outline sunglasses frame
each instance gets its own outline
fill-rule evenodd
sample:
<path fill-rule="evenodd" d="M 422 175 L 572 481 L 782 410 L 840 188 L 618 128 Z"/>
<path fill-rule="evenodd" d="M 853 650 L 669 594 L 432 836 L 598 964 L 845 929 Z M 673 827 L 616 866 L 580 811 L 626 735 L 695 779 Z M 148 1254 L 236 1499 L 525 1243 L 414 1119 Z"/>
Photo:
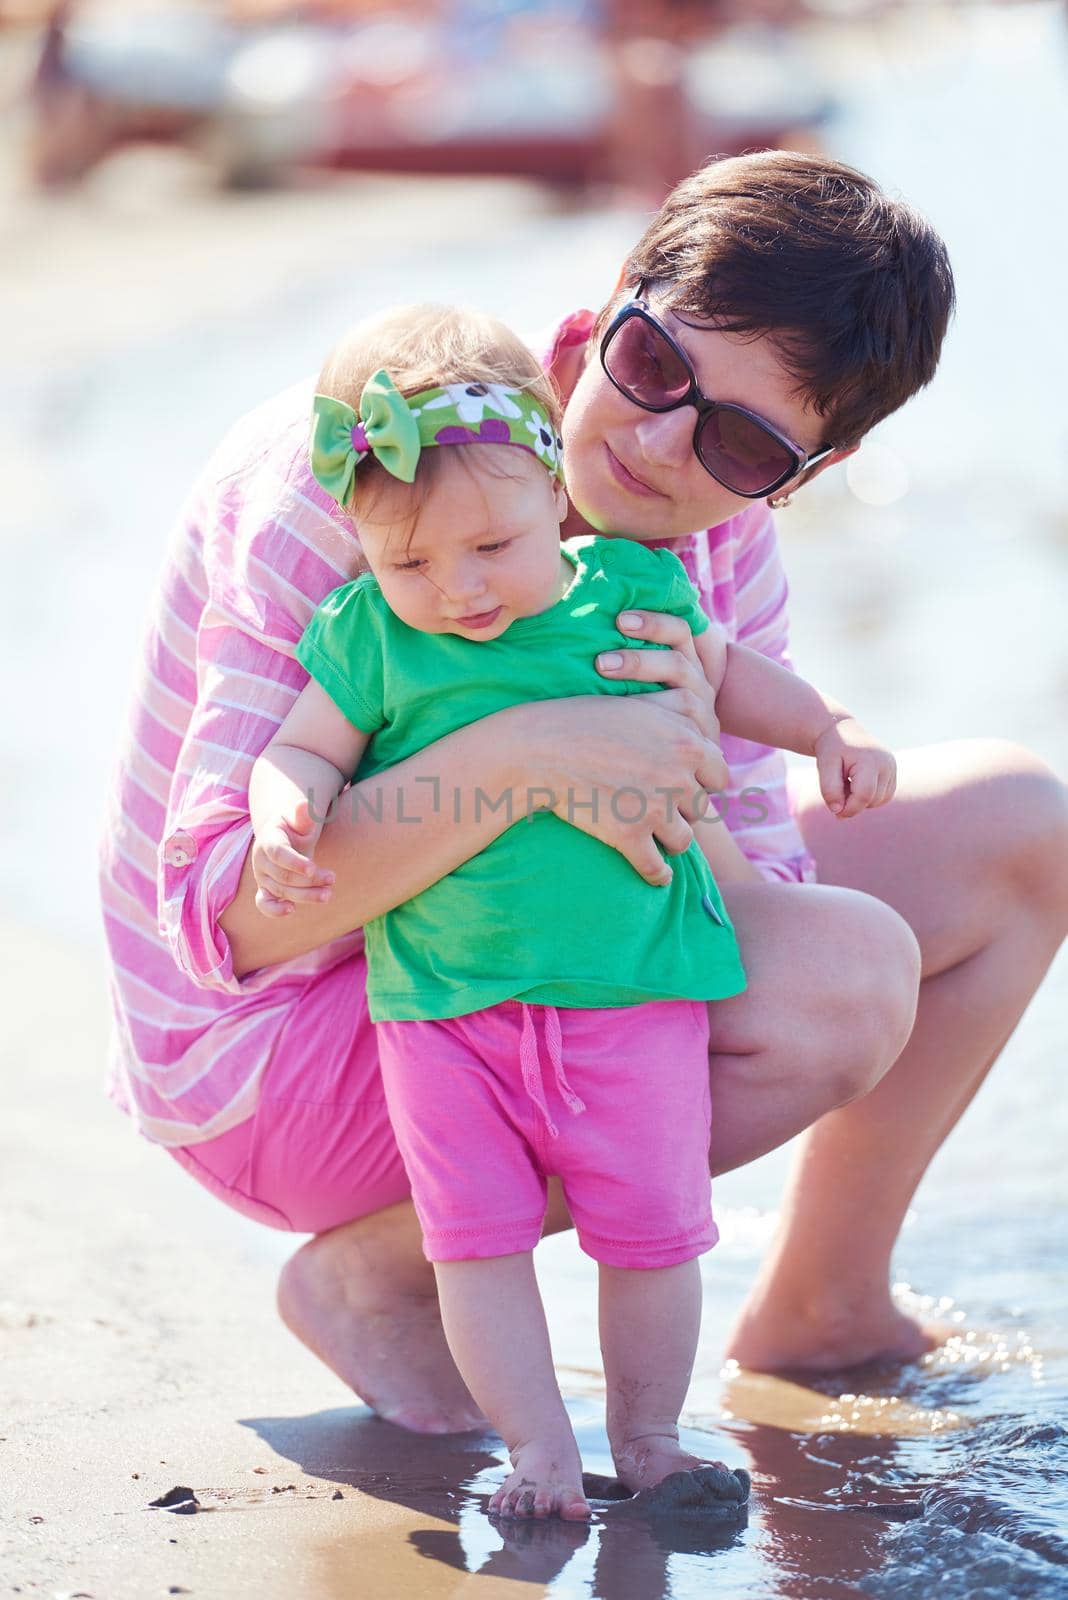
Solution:
<path fill-rule="evenodd" d="M 642 409 L 652 413 L 665 413 L 687 406 L 693 406 L 698 413 L 692 440 L 694 454 L 704 469 L 718 483 L 740 497 L 753 500 L 767 497 L 831 453 L 837 447 L 829 445 L 810 455 L 793 440 L 756 413 L 734 403 L 713 401 L 700 390 L 692 362 L 686 351 L 649 307 L 644 296 L 644 281 L 639 284 L 633 297 L 616 313 L 601 339 L 599 353 L 602 368 L 617 391 Z M 790 453 L 793 459 L 788 469 L 759 490 L 741 490 L 728 483 L 712 469 L 700 454 L 698 443 L 706 417 L 723 412 L 732 413 L 749 421 Z M 663 405 L 656 405 L 639 400 L 616 379 L 608 366 L 607 354 L 616 336 L 626 323 L 635 319 L 643 321 L 664 339 L 680 361 L 689 377 L 689 387 L 684 395 Z"/>

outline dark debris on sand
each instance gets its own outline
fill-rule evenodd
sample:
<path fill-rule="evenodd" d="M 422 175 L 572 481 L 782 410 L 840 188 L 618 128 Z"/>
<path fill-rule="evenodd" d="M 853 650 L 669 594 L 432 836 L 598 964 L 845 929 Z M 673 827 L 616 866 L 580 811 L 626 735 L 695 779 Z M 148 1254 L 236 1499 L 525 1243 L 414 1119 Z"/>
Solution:
<path fill-rule="evenodd" d="M 202 1508 L 192 1488 L 187 1486 L 176 1486 L 149 1503 L 150 1508 L 163 1509 L 179 1514 L 194 1514 Z"/>
<path fill-rule="evenodd" d="M 611 1517 L 626 1516 L 653 1519 L 697 1519 L 722 1525 L 744 1525 L 747 1519 L 750 1478 L 744 1469 L 729 1470 L 711 1465 L 671 1474 L 656 1486 L 631 1494 L 619 1480 L 586 1473 L 583 1478 L 584 1491 L 591 1501 L 600 1502 L 598 1509 Z"/>

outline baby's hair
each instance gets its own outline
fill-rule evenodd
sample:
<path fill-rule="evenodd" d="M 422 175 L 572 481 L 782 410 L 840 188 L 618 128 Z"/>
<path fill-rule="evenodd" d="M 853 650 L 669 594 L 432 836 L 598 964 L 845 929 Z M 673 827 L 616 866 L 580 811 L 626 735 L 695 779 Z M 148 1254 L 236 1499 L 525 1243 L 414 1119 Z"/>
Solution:
<path fill-rule="evenodd" d="M 318 391 L 358 409 L 364 385 L 376 371 L 384 368 L 405 398 L 427 389 L 458 382 L 478 382 L 522 389 L 537 400 L 556 431 L 560 430 L 562 409 L 556 389 L 530 349 L 502 321 L 473 309 L 432 303 L 397 306 L 351 327 L 331 353 L 318 379 Z M 423 450 L 414 483 L 410 487 L 410 536 L 426 493 L 443 466 L 442 458 L 464 461 L 476 449 L 481 466 L 501 476 L 510 475 L 503 459 L 513 452 L 487 451 L 485 445 L 473 444 Z M 372 456 L 360 463 L 347 509 L 358 515 L 369 513 L 386 483 L 398 484 Z"/>

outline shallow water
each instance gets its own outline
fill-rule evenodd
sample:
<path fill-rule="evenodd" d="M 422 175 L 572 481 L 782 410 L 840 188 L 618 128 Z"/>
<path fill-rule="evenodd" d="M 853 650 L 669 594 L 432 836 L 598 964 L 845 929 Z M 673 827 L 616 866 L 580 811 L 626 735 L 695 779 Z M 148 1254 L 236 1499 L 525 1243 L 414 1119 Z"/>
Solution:
<path fill-rule="evenodd" d="M 311 1419 L 251 1419 L 248 1424 L 308 1471 L 399 1500 L 452 1526 L 412 1536 L 427 1561 L 524 1580 L 557 1597 L 727 1594 L 829 1600 L 851 1596 L 1000 1600 L 1068 1594 L 1068 1127 L 1061 1081 L 1068 1042 L 1068 962 L 1062 956 L 991 1081 L 924 1182 L 895 1257 L 902 1289 L 959 1330 L 948 1351 L 909 1367 L 820 1384 L 800 1431 L 786 1391 L 761 1390 L 761 1415 L 794 1420 L 794 1429 L 740 1421 L 719 1372 L 724 1335 L 771 1235 L 786 1159 L 781 1152 L 716 1185 L 722 1245 L 705 1260 L 706 1329 L 687 1414 L 692 1445 L 754 1473 L 749 1528 L 714 1549 L 698 1527 L 525 1527 L 504 1538 L 482 1515 L 501 1462 L 490 1441 L 429 1441 L 417 1480 L 389 1428 L 347 1411 Z M 1068 771 L 1068 525 L 1062 394 L 1067 347 L 1058 307 L 1066 241 L 1059 155 L 1068 133 L 1062 7 L 1022 6 L 1000 14 L 979 10 L 902 38 L 893 23 L 865 47 L 811 45 L 843 101 L 826 143 L 927 207 L 947 232 L 960 283 L 960 312 L 936 387 L 881 431 L 867 469 L 822 484 L 783 519 L 800 667 L 851 701 L 895 745 L 986 731 L 1023 739 Z M 518 206 L 495 242 L 482 239 L 482 211 L 472 206 L 469 239 L 452 238 L 428 263 L 409 238 L 387 240 L 372 258 L 326 260 L 268 285 L 252 247 L 198 234 L 196 252 L 217 252 L 215 299 L 194 307 L 181 257 L 156 262 L 161 310 L 79 354 L 22 363 L 0 419 L 7 492 L 0 518 L 7 581 L 3 625 L 15 669 L 31 664 L 40 693 L 13 698 L 0 738 L 11 793 L 4 892 L 9 913 L 97 940 L 90 851 L 143 609 L 163 552 L 163 530 L 188 481 L 231 416 L 314 366 L 340 324 L 369 304 L 427 295 L 472 300 L 536 327 L 561 308 L 605 294 L 640 218 L 604 212 L 552 216 Z M 538 1255 L 558 1356 L 588 1470 L 610 1472 L 597 1394 L 593 1267 L 567 1238 L 547 1241 Z M 315 1580 L 324 1594 L 348 1593 L 356 1552 L 335 1544 L 319 1552 Z M 289 1242 L 248 1227 L 249 1249 L 281 1257 Z M 303 226 L 299 200 L 273 200 L 282 229 Z M 49 455 L 49 423 L 66 418 L 62 465 Z M 901 1438 L 869 1432 L 881 1416 L 906 1432 Z M 71 776 L 92 804 L 71 807 Z"/>

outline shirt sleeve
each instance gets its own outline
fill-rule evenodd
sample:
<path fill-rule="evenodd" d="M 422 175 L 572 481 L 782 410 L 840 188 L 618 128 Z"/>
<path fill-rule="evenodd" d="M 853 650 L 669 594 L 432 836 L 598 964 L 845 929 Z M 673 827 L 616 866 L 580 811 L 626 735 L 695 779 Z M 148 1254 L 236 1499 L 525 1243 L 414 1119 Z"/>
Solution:
<path fill-rule="evenodd" d="M 725 734 L 721 746 L 731 774 L 731 785 L 718 804 L 733 835 L 744 853 L 768 880 L 792 882 L 815 881 L 816 870 L 789 805 L 786 762 L 780 750 Z M 787 586 L 773 516 L 768 512 L 742 534 L 734 565 L 737 642 L 755 650 L 788 669 L 794 670 L 788 647 Z"/>
<path fill-rule="evenodd" d="M 648 552 L 656 557 L 663 574 L 661 581 L 669 585 L 666 602 L 657 607 L 683 617 L 689 625 L 693 635 L 699 635 L 710 626 L 710 620 L 702 607 L 699 594 L 678 557 L 666 548 L 659 548 Z"/>
<path fill-rule="evenodd" d="M 217 920 L 235 895 L 252 836 L 247 794 L 252 767 L 308 680 L 295 656 L 295 647 L 317 603 L 358 560 L 358 544 L 332 520 L 326 504 L 305 481 L 294 482 L 284 453 L 275 443 L 250 477 L 234 474 L 211 483 L 193 499 L 175 533 L 150 632 L 148 671 L 171 677 L 171 706 L 188 717 L 171 776 L 158 858 L 157 901 L 159 928 L 178 967 L 199 987 L 242 995 L 291 976 L 289 961 L 236 978 L 230 948 Z M 339 953 L 352 948 L 352 934 L 335 941 Z M 320 966 L 331 962 L 329 945 L 316 953 Z M 152 661 L 154 636 L 167 644 Z"/>
<path fill-rule="evenodd" d="M 320 604 L 296 646 L 296 659 L 334 701 L 343 714 L 364 733 L 373 734 L 384 725 L 383 641 L 381 637 L 381 604 L 376 604 L 377 588 L 366 576 L 337 588 Z"/>
<path fill-rule="evenodd" d="M 618 583 L 621 596 L 620 610 L 627 607 L 668 612 L 685 618 L 693 634 L 700 634 L 710 626 L 710 620 L 702 607 L 699 593 L 691 581 L 682 563 L 674 553 L 666 548 L 645 546 L 636 540 L 617 538 L 601 543 L 600 550 L 603 569 Z M 636 646 L 646 641 L 634 640 Z"/>

